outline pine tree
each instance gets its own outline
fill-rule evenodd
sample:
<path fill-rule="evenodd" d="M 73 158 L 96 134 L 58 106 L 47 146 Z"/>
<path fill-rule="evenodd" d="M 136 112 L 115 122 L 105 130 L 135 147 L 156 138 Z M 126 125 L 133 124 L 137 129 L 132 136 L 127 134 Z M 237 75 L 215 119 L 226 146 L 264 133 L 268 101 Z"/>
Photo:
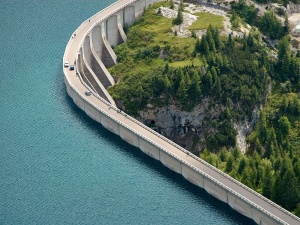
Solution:
<path fill-rule="evenodd" d="M 283 113 L 286 113 L 287 111 L 288 103 L 288 101 L 285 94 L 283 97 L 283 98 L 280 108 Z"/>
<path fill-rule="evenodd" d="M 187 99 L 187 85 L 185 81 L 185 79 L 182 79 L 180 83 L 180 85 L 177 92 L 177 96 L 180 101 L 184 107 L 185 105 L 186 107 Z"/>
<path fill-rule="evenodd" d="M 270 198 L 271 196 L 271 189 L 274 181 L 273 178 L 271 165 L 267 164 L 264 170 L 264 175 L 262 176 L 264 176 L 262 184 L 262 195 L 266 197 L 266 198 Z"/>
<path fill-rule="evenodd" d="M 221 46 L 222 44 L 220 36 L 220 32 L 218 28 L 216 28 L 213 32 L 213 38 L 215 45 L 216 49 L 219 50 L 221 49 Z"/>
<path fill-rule="evenodd" d="M 282 135 L 283 135 L 283 138 L 286 138 L 289 133 L 290 127 L 290 123 L 287 117 L 286 116 L 282 116 L 278 121 L 279 126 L 279 130 Z"/>
<path fill-rule="evenodd" d="M 199 98 L 200 98 L 201 90 L 199 84 L 199 76 L 195 74 L 192 78 L 190 87 L 189 87 L 188 91 L 188 95 L 194 103 L 197 103 Z"/>
<path fill-rule="evenodd" d="M 285 155 L 281 163 L 280 170 L 279 169 L 280 175 L 280 177 L 283 178 L 286 172 L 289 168 L 292 168 L 292 162 L 290 158 L 286 155 Z"/>
<path fill-rule="evenodd" d="M 284 81 L 288 78 L 290 78 L 290 56 L 291 55 L 287 54 L 283 57 L 281 69 L 282 70 L 281 74 L 281 78 L 283 82 Z"/>
<path fill-rule="evenodd" d="M 291 210 L 295 208 L 300 198 L 300 195 L 298 187 L 298 181 L 292 168 L 288 168 L 283 178 L 284 189 L 283 196 L 283 202 L 284 206 L 287 210 Z"/>
<path fill-rule="evenodd" d="M 216 51 L 215 44 L 212 33 L 212 28 L 210 24 L 207 30 L 206 37 L 206 38 L 209 48 L 210 51 L 214 52 Z"/>
<path fill-rule="evenodd" d="M 264 144 L 267 138 L 267 126 L 265 114 L 262 110 L 259 115 L 258 126 L 258 135 L 260 142 Z"/>
<path fill-rule="evenodd" d="M 183 16 L 182 11 L 179 6 L 177 16 L 173 21 L 173 24 L 178 25 L 182 24 L 183 20 Z"/>
<path fill-rule="evenodd" d="M 181 12 L 182 11 L 183 12 L 184 11 L 184 7 L 183 0 L 180 0 L 179 8 Z"/>
<path fill-rule="evenodd" d="M 170 9 L 174 9 L 174 4 L 173 0 L 170 0 L 169 7 L 170 5 Z"/>
<path fill-rule="evenodd" d="M 300 103 L 296 94 L 293 99 L 293 115 L 295 116 L 299 116 L 300 114 Z"/>
<path fill-rule="evenodd" d="M 200 43 L 200 39 L 198 37 L 195 44 L 195 51 L 197 52 L 201 52 L 202 42 L 202 38 Z"/>
<path fill-rule="evenodd" d="M 197 38 L 197 36 L 195 30 L 192 30 L 191 33 L 191 37 L 195 39 Z"/>
<path fill-rule="evenodd" d="M 275 177 L 272 187 L 271 192 L 271 200 L 278 204 L 282 206 L 283 205 L 283 201 L 282 194 L 284 191 L 283 183 L 280 176 L 278 175 L 280 174 L 276 174 Z"/>
<path fill-rule="evenodd" d="M 232 154 L 235 159 L 239 158 L 241 154 L 241 153 L 238 149 L 237 147 L 234 147 L 232 151 Z"/>
<path fill-rule="evenodd" d="M 252 184 L 250 180 L 250 172 L 248 168 L 247 168 L 243 171 L 242 176 L 241 182 L 247 186 L 251 188 L 253 188 Z"/>
<path fill-rule="evenodd" d="M 224 162 L 227 160 L 228 152 L 226 148 L 224 146 L 220 152 L 219 151 L 219 156 L 221 161 Z M 300 164 L 299 167 L 300 169 Z"/>
<path fill-rule="evenodd" d="M 233 35 L 229 34 L 226 46 L 229 48 L 233 48 L 234 46 L 234 42 L 232 38 L 232 36 Z"/>
<path fill-rule="evenodd" d="M 245 158 L 243 157 L 242 157 L 239 163 L 239 164 L 237 172 L 238 174 L 242 174 L 243 170 L 244 172 L 245 167 L 247 167 L 247 162 Z"/>
<path fill-rule="evenodd" d="M 274 144 L 271 142 L 270 144 L 269 142 L 266 148 L 266 150 L 264 154 L 264 157 L 268 158 L 268 159 L 273 155 L 274 151 Z"/>
<path fill-rule="evenodd" d="M 227 172 L 231 172 L 233 169 L 233 165 L 234 159 L 232 155 L 230 155 L 227 160 L 226 162 L 226 166 L 225 171 Z"/>
<path fill-rule="evenodd" d="M 169 70 L 169 65 L 170 64 L 166 63 L 163 73 L 164 74 L 168 74 Z"/>
<path fill-rule="evenodd" d="M 278 49 L 278 58 L 279 62 L 281 62 L 286 54 L 290 55 L 290 50 L 288 37 L 286 36 L 284 37 L 279 41 L 277 49 Z"/>
<path fill-rule="evenodd" d="M 216 97 L 221 97 L 221 92 L 222 90 L 220 80 L 217 76 L 215 84 L 215 91 Z"/>

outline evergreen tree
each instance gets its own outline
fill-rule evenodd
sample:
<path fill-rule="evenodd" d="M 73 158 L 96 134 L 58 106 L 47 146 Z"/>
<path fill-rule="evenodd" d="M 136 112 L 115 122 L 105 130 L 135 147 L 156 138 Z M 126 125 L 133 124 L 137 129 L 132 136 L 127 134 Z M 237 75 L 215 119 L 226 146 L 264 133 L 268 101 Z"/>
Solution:
<path fill-rule="evenodd" d="M 234 147 L 232 151 L 232 154 L 235 159 L 239 158 L 241 154 L 237 147 Z"/>
<path fill-rule="evenodd" d="M 169 65 L 170 64 L 166 63 L 163 73 L 164 74 L 168 74 L 169 72 Z"/>
<path fill-rule="evenodd" d="M 216 50 L 215 43 L 213 38 L 212 29 L 211 25 L 210 24 L 207 30 L 206 37 L 206 38 L 210 51 L 215 52 Z"/>
<path fill-rule="evenodd" d="M 221 40 L 220 36 L 220 32 L 218 28 L 216 28 L 215 30 L 214 28 L 213 35 L 213 39 L 215 44 L 215 48 L 218 50 L 222 49 L 221 48 L 222 43 Z"/>
<path fill-rule="evenodd" d="M 233 48 L 234 46 L 234 42 L 232 38 L 232 36 L 233 35 L 229 34 L 226 46 L 229 48 Z"/>
<path fill-rule="evenodd" d="M 292 163 L 290 158 L 286 155 L 285 156 L 282 161 L 279 172 L 280 172 L 280 177 L 283 178 L 286 172 L 289 168 L 292 168 Z"/>
<path fill-rule="evenodd" d="M 300 196 L 298 186 L 298 180 L 292 168 L 288 168 L 283 178 L 284 189 L 283 196 L 283 200 L 284 206 L 287 210 L 291 210 L 295 208 L 300 198 L 299 199 Z"/>
<path fill-rule="evenodd" d="M 203 37 L 202 35 L 200 46 L 200 52 L 204 54 L 204 55 L 208 55 L 209 51 L 209 46 L 207 42 L 206 37 L 205 35 L 204 37 L 206 38 L 203 38 Z"/>
<path fill-rule="evenodd" d="M 268 11 L 264 13 L 264 14 L 261 18 L 259 23 L 260 29 L 272 39 L 277 39 L 281 37 L 282 37 L 283 31 L 283 29 L 280 22 L 277 18 L 274 12 L 275 11 L 269 10 Z"/>
<path fill-rule="evenodd" d="M 283 183 L 280 176 L 278 175 L 280 174 L 276 174 L 275 177 L 273 185 L 271 191 L 271 200 L 278 204 L 282 206 L 283 205 L 283 201 L 281 200 L 283 200 L 282 195 L 284 191 Z"/>
<path fill-rule="evenodd" d="M 178 89 L 177 96 L 183 106 L 186 106 L 187 100 L 187 85 L 185 81 L 185 79 L 182 79 L 180 83 L 180 85 Z"/>
<path fill-rule="evenodd" d="M 192 78 L 191 84 L 188 90 L 188 95 L 194 103 L 197 103 L 199 98 L 200 98 L 201 90 L 199 84 L 199 77 L 198 75 L 194 75 Z"/>
<path fill-rule="evenodd" d="M 200 43 L 200 39 L 198 37 L 195 44 L 195 51 L 197 52 L 201 52 L 202 44 L 202 38 Z"/>
<path fill-rule="evenodd" d="M 290 24 L 288 19 L 288 15 L 286 13 L 284 17 L 285 18 L 284 23 L 283 31 L 285 35 L 289 33 L 290 29 Z"/>
<path fill-rule="evenodd" d="M 227 172 L 231 172 L 233 169 L 233 165 L 234 159 L 232 155 L 231 155 L 227 158 L 225 171 Z"/>
<path fill-rule="evenodd" d="M 290 50 L 288 37 L 286 36 L 282 38 L 279 42 L 277 47 L 278 51 L 278 61 L 281 62 L 286 54 L 290 55 Z"/>
<path fill-rule="evenodd" d="M 247 162 L 245 158 L 246 157 L 242 157 L 239 163 L 238 169 L 237 172 L 238 174 L 242 174 L 243 170 L 244 172 L 245 167 L 247 167 Z"/>
<path fill-rule="evenodd" d="M 282 62 L 281 69 L 282 73 L 281 71 L 281 77 L 282 81 L 284 81 L 288 78 L 290 78 L 290 56 L 291 55 L 287 54 L 285 55 L 284 56 Z"/>
<path fill-rule="evenodd" d="M 273 184 L 273 180 L 272 169 L 270 164 L 267 164 L 264 170 L 263 180 L 262 185 L 262 195 L 266 197 L 266 198 L 270 198 L 271 196 L 271 189 Z"/>
<path fill-rule="evenodd" d="M 282 134 L 285 139 L 289 133 L 290 127 L 290 123 L 287 117 L 286 116 L 282 116 L 278 121 L 279 126 L 279 130 L 281 134 Z"/>
<path fill-rule="evenodd" d="M 182 11 L 183 12 L 184 11 L 184 7 L 183 0 L 180 0 L 179 8 L 181 12 Z"/>
<path fill-rule="evenodd" d="M 174 76 L 172 84 L 173 82 L 173 90 L 174 96 L 177 91 L 180 85 L 181 81 L 183 77 L 183 73 L 182 68 L 179 68 L 175 71 Z"/>
<path fill-rule="evenodd" d="M 265 114 L 262 110 L 259 115 L 258 126 L 258 136 L 261 143 L 265 143 L 265 142 L 267 138 L 267 126 Z"/>
<path fill-rule="evenodd" d="M 268 158 L 268 159 L 273 155 L 274 151 L 274 144 L 271 142 L 270 144 L 269 142 L 266 148 L 266 150 L 264 154 L 264 157 Z"/>
<path fill-rule="evenodd" d="M 226 148 L 224 146 L 220 152 L 219 151 L 219 156 L 221 161 L 224 162 L 227 160 L 228 153 Z M 299 170 L 300 168 L 300 163 L 299 165 Z M 300 170 L 299 171 L 300 173 Z"/>
<path fill-rule="evenodd" d="M 300 114 L 300 103 L 296 94 L 293 99 L 293 115 L 295 116 L 299 116 Z"/>
<path fill-rule="evenodd" d="M 195 39 L 197 38 L 197 36 L 195 30 L 192 30 L 191 33 L 191 37 Z"/>
<path fill-rule="evenodd" d="M 202 81 L 203 85 L 202 83 L 203 94 L 206 94 L 207 95 L 210 91 L 212 87 L 212 77 L 210 72 L 206 72 L 208 73 L 204 76 L 203 76 L 202 80 L 203 82 Z"/>
<path fill-rule="evenodd" d="M 288 103 L 288 101 L 285 94 L 283 97 L 283 98 L 280 108 L 283 113 L 286 113 L 287 111 Z"/>
<path fill-rule="evenodd" d="M 251 188 L 253 188 L 252 184 L 250 180 L 250 172 L 248 168 L 247 168 L 243 171 L 242 176 L 241 182 L 247 186 Z"/>
<path fill-rule="evenodd" d="M 173 24 L 178 25 L 182 24 L 183 22 L 183 18 L 182 9 L 181 11 L 180 6 L 178 9 L 177 16 L 174 20 L 173 18 Z"/>
<path fill-rule="evenodd" d="M 296 209 L 295 210 L 295 214 L 296 216 L 300 217 L 300 203 L 298 203 Z"/>
<path fill-rule="evenodd" d="M 174 4 L 173 0 L 170 0 L 169 7 L 170 5 L 170 9 L 174 9 Z"/>
<path fill-rule="evenodd" d="M 215 87 L 215 93 L 218 98 L 219 96 L 220 98 L 222 89 L 221 86 L 220 79 L 218 77 L 216 78 Z"/>

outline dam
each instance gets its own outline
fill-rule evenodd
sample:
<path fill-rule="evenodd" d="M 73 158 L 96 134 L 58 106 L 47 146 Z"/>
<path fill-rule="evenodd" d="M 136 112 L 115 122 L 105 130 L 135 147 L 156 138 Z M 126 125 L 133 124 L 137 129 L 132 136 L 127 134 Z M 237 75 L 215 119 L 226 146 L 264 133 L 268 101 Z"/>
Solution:
<path fill-rule="evenodd" d="M 132 25 L 136 19 L 142 15 L 145 9 L 158 0 L 120 0 L 109 6 L 82 23 L 72 35 L 66 47 L 65 53 L 63 57 L 63 63 L 67 61 L 71 64 L 75 64 L 75 71 L 64 66 L 64 79 L 66 86 L 68 95 L 72 98 L 75 104 L 94 120 L 100 123 L 108 130 L 120 136 L 123 140 L 140 149 L 146 154 L 159 161 L 172 170 L 180 174 L 192 183 L 206 190 L 209 194 L 226 203 L 240 213 L 252 219 L 258 224 L 300 224 L 300 219 L 294 215 L 207 163 L 187 151 L 154 131 L 118 109 L 114 101 L 107 91 L 106 88 L 115 84 L 115 80 L 110 74 L 107 68 L 117 64 L 117 57 L 113 50 L 114 46 L 126 41 L 126 35 L 123 27 Z M 90 91 L 91 95 L 87 95 L 85 91 Z"/>

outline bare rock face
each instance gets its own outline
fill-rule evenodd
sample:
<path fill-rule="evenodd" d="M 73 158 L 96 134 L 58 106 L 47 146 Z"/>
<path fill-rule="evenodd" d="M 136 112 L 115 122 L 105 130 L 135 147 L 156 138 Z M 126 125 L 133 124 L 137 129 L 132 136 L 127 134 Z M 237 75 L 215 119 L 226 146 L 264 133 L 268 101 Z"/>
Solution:
<path fill-rule="evenodd" d="M 211 121 L 219 117 L 219 115 L 225 107 L 217 104 L 213 105 L 212 106 L 209 97 L 202 100 L 201 104 L 197 105 L 191 112 L 186 112 L 181 110 L 174 105 L 172 105 L 160 108 L 153 108 L 151 104 L 146 110 L 139 112 L 141 122 L 151 127 L 158 132 L 189 150 L 194 152 L 198 152 L 205 147 L 205 136 L 215 131 L 213 127 L 209 125 Z M 197 139 L 197 143 L 193 142 L 194 137 Z"/>
<path fill-rule="evenodd" d="M 214 103 L 208 98 L 206 98 L 190 112 L 183 111 L 174 105 L 171 105 L 159 108 L 149 104 L 147 105 L 147 109 L 139 112 L 139 120 L 146 125 L 178 144 L 190 151 L 198 155 L 206 146 L 207 137 L 217 131 L 214 125 L 214 120 L 218 120 L 219 114 L 225 110 L 225 106 Z M 252 120 L 250 121 L 246 119 L 242 121 L 234 122 L 233 125 L 237 132 L 236 140 L 237 146 L 243 154 L 244 152 L 245 154 L 247 145 L 246 140 L 247 135 L 252 131 L 258 119 L 258 115 L 261 109 L 257 108 L 253 110 L 252 116 Z"/>
<path fill-rule="evenodd" d="M 254 109 L 252 113 L 252 119 L 251 121 L 245 120 L 241 122 L 234 123 L 234 128 L 236 129 L 237 133 L 236 140 L 237 138 L 237 146 L 243 154 L 244 152 L 245 154 L 247 145 L 246 140 L 247 135 L 252 131 L 258 119 L 259 114 L 260 110 L 258 109 Z"/>

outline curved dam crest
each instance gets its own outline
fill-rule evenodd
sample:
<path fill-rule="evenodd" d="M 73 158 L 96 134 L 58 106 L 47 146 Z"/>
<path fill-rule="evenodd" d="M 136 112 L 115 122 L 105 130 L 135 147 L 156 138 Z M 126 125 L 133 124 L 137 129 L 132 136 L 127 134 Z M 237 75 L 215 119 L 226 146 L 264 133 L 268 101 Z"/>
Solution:
<path fill-rule="evenodd" d="M 238 212 L 252 219 L 258 224 L 300 224 L 300 219 L 274 203 L 197 157 L 144 125 L 128 115 L 116 108 L 116 104 L 105 88 L 115 84 L 115 81 L 106 68 L 116 65 L 117 57 L 112 48 L 128 40 L 122 27 L 132 25 L 137 18 L 142 15 L 145 9 L 155 2 L 160 2 L 160 0 L 119 0 L 82 23 L 72 35 L 67 45 L 63 59 L 63 62 L 67 61 L 75 65 L 75 70 L 71 71 L 66 67 L 63 69 L 64 73 L 64 79 L 66 86 L 68 95 L 72 98 L 75 104 L 94 120 L 100 123 L 108 130 L 118 135 L 124 140 L 132 145 L 141 149 L 144 153 L 161 162 L 167 167 L 176 172 L 181 174 L 190 182 L 204 189 L 210 194 L 220 200 L 228 204 Z M 85 94 L 88 89 L 93 94 L 89 96 Z"/>

